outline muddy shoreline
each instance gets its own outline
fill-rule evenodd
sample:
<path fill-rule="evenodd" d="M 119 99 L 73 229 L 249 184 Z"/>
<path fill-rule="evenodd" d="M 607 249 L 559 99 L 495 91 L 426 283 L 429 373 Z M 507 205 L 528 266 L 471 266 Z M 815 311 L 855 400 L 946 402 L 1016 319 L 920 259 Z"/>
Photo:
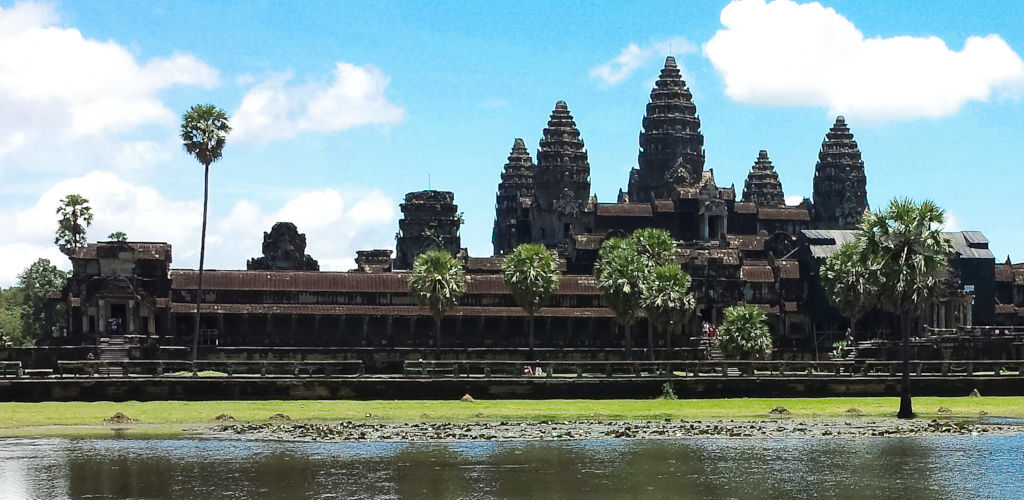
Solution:
<path fill-rule="evenodd" d="M 855 417 L 844 419 L 805 419 L 781 418 L 748 420 L 572 421 L 453 423 L 413 423 L 395 424 L 375 422 L 300 423 L 284 422 L 250 423 L 228 423 L 211 426 L 205 434 L 214 438 L 295 441 L 378 441 L 401 442 L 496 441 L 582 440 L 597 439 L 754 438 L 892 437 L 911 436 L 1014 434 L 1024 434 L 1024 424 L 988 423 L 976 420 L 942 419 L 903 421 L 899 420 Z"/>

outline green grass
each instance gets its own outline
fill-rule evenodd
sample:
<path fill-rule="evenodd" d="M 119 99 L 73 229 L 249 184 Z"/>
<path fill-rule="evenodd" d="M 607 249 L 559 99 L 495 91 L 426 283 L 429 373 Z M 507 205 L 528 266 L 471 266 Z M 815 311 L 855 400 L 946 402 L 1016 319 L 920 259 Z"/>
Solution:
<path fill-rule="evenodd" d="M 367 412 L 381 422 L 551 420 L 594 419 L 624 420 L 637 419 L 756 419 L 768 417 L 768 411 L 776 406 L 786 407 L 794 418 L 844 418 L 846 410 L 852 407 L 860 409 L 865 417 L 894 417 L 899 399 L 889 398 L 780 398 L 665 400 L 508 400 L 465 402 L 447 401 L 213 401 L 0 403 L 0 436 L 110 436 L 114 432 L 102 420 L 120 411 L 143 424 L 131 427 L 129 433 L 134 437 L 173 437 L 213 422 L 215 416 L 226 413 L 241 422 L 262 422 L 275 413 L 283 413 L 298 421 L 368 420 Z M 915 408 L 921 418 L 934 418 L 940 406 L 953 411 L 940 416 L 975 417 L 983 410 L 991 416 L 1024 417 L 1024 397 L 941 398 L 937 397 L 915 397 Z"/>

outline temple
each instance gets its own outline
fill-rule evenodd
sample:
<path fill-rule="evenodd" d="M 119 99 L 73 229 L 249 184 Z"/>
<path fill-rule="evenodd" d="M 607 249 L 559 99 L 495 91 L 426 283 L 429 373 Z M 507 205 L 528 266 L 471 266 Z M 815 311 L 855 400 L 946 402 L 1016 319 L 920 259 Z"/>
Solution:
<path fill-rule="evenodd" d="M 706 161 L 700 116 L 674 58 L 668 57 L 652 92 L 641 123 L 638 159 L 615 203 L 599 202 L 591 192 L 589 156 L 577 124 L 565 101 L 557 101 L 544 128 L 534 162 L 524 140 L 516 137 L 501 172 L 495 199 L 492 256 L 473 257 L 460 245 L 461 216 L 453 192 L 428 190 L 405 195 L 394 249 L 359 250 L 353 272 L 323 272 L 305 251 L 305 237 L 291 223 L 279 222 L 263 237 L 263 256 L 249 260 L 246 270 L 204 272 L 204 304 L 201 319 L 202 343 L 210 349 L 292 347 L 369 349 L 363 357 L 431 346 L 431 318 L 408 294 L 408 280 L 415 257 L 428 249 L 446 250 L 465 264 L 468 293 L 443 319 L 444 348 L 515 349 L 525 347 L 526 316 L 505 287 L 500 274 L 503 256 L 524 242 L 541 243 L 557 252 L 565 274 L 554 300 L 537 315 L 537 347 L 580 359 L 606 359 L 623 341 L 591 275 L 602 241 L 648 227 L 667 229 L 678 242 L 680 265 L 691 275 L 698 308 L 671 344 L 674 359 L 700 358 L 697 340 L 702 322 L 721 323 L 725 307 L 748 303 L 766 312 L 779 356 L 806 357 L 845 337 L 848 323 L 828 302 L 817 275 L 823 260 L 857 235 L 854 229 L 868 207 L 865 164 L 846 120 L 840 116 L 825 134 L 814 170 L 812 198 L 788 206 L 780 177 L 766 150 L 757 151 L 739 197 L 733 184 L 720 183 Z M 186 345 L 193 332 L 197 271 L 171 268 L 171 247 L 161 243 L 97 242 L 73 255 L 73 275 L 61 298 L 67 305 L 70 337 L 87 344 L 109 334 L 113 322 L 160 345 Z M 957 251 L 942 301 L 923 313 L 917 326 L 923 336 L 1024 324 L 1024 264 L 997 263 L 981 232 L 944 232 Z M 864 318 L 861 330 L 883 340 L 897 330 L 893 316 L 876 310 Z M 659 337 L 651 348 L 666 349 L 667 339 Z M 938 340 L 933 355 L 943 356 Z"/>

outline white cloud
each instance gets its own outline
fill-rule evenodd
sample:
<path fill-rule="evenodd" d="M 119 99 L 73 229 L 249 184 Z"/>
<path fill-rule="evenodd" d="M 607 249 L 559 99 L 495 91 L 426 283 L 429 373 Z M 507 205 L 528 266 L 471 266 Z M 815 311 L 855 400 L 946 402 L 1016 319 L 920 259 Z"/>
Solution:
<path fill-rule="evenodd" d="M 789 195 L 785 197 L 785 204 L 788 206 L 795 206 L 800 204 L 804 200 L 804 196 L 800 195 Z"/>
<path fill-rule="evenodd" d="M 336 65 L 332 83 L 312 82 L 295 85 L 288 85 L 294 76 L 290 73 L 274 74 L 253 86 L 245 95 L 240 106 L 232 115 L 233 139 L 243 141 L 265 142 L 289 138 L 306 131 L 326 132 L 342 130 L 366 124 L 387 124 L 400 122 L 404 117 L 404 109 L 389 102 L 384 93 L 391 80 L 381 70 L 371 65 L 360 66 L 338 61 Z"/>
<path fill-rule="evenodd" d="M 6 228 L 5 239 L 0 245 L 0 286 L 10 286 L 16 282 L 16 275 L 38 258 L 45 257 L 66 270 L 70 263 L 52 244 L 57 218 L 54 212 L 61 198 L 70 193 L 78 193 L 88 199 L 94 214 L 94 224 L 88 228 L 89 241 L 103 240 L 113 231 L 124 231 L 132 241 L 160 241 L 172 243 L 174 267 L 197 267 L 202 207 L 201 200 L 170 200 L 153 187 L 129 183 L 112 173 L 96 171 L 83 176 L 58 182 L 40 196 L 33 206 L 19 210 L 0 211 L 0 227 Z M 262 234 L 278 221 L 293 222 L 307 237 L 307 252 L 320 261 L 322 270 L 345 270 L 354 267 L 355 250 L 373 248 L 394 248 L 393 236 L 397 226 L 397 203 L 378 190 L 343 192 L 334 189 L 300 192 L 274 210 L 265 210 L 257 203 L 250 200 L 239 200 L 228 212 L 211 211 L 207 240 L 207 268 L 244 269 L 247 259 L 261 255 Z"/>
<path fill-rule="evenodd" d="M 798 4 L 789 0 L 737 0 L 728 5 L 720 12 L 723 26 L 704 46 L 704 53 L 724 79 L 726 95 L 739 102 L 766 105 L 827 107 L 831 114 L 843 113 L 876 120 L 947 116 L 956 112 L 966 103 L 1016 92 L 1024 87 L 1024 63 L 1002 38 L 995 34 L 968 37 L 961 51 L 950 50 L 938 37 L 915 37 L 867 38 L 847 19 L 832 9 L 816 3 Z"/>
<path fill-rule="evenodd" d="M 218 82 L 218 71 L 191 55 L 178 53 L 141 62 L 128 50 L 114 41 L 102 41 L 86 38 L 77 29 L 58 27 L 59 17 L 50 4 L 18 3 L 12 7 L 0 10 L 0 110 L 0 155 L 27 147 L 38 140 L 51 140 L 54 136 L 75 138 L 128 131 L 142 125 L 174 123 L 176 115 L 157 98 L 160 91 L 175 86 L 211 87 Z"/>
<path fill-rule="evenodd" d="M 660 56 L 675 55 L 693 52 L 697 49 L 688 41 L 680 37 L 675 37 L 670 39 L 659 41 L 643 46 L 632 43 L 623 49 L 618 56 L 592 69 L 589 74 L 591 78 L 597 79 L 608 85 L 616 85 L 628 79 L 634 72 Z"/>

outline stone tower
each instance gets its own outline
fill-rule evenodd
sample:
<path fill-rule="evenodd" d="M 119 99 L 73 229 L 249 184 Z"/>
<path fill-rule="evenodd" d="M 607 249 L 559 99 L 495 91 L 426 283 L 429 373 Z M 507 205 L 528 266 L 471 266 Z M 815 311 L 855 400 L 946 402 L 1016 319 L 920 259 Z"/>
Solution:
<path fill-rule="evenodd" d="M 563 243 L 573 232 L 587 232 L 581 228 L 584 213 L 588 208 L 591 184 L 588 156 L 573 118 L 564 101 L 558 101 L 544 130 L 537 156 L 537 168 L 535 176 L 535 190 L 530 212 L 531 226 L 531 241 L 543 243 L 551 248 Z"/>
<path fill-rule="evenodd" d="M 700 129 L 700 120 L 690 92 L 673 57 L 669 56 L 651 93 L 639 139 L 640 150 L 638 158 L 639 171 L 631 175 L 628 189 L 630 201 L 645 202 L 654 199 L 671 199 L 676 187 L 682 185 L 693 186 L 700 182 L 705 163 L 704 138 Z"/>
<path fill-rule="evenodd" d="M 782 186 L 777 173 L 774 168 L 766 150 L 759 150 L 758 157 L 747 176 L 744 186 L 742 197 L 742 202 L 751 202 L 763 207 L 785 207 L 785 198 Z"/>
<path fill-rule="evenodd" d="M 869 208 L 867 200 L 865 169 L 857 143 L 849 129 L 843 116 L 838 116 L 833 126 L 826 135 L 820 150 L 813 181 L 813 226 L 818 229 L 853 229 L 859 223 L 864 212 Z"/>
<path fill-rule="evenodd" d="M 305 254 L 306 244 L 306 234 L 299 233 L 295 224 L 290 222 L 277 222 L 272 227 L 270 232 L 265 232 L 262 247 L 263 256 L 251 259 L 247 262 L 247 270 L 304 270 L 315 271 L 319 270 L 318 262 L 310 256 Z"/>
<path fill-rule="evenodd" d="M 396 237 L 396 257 L 393 265 L 394 269 L 411 269 L 416 257 L 421 253 L 435 248 L 445 250 L 454 256 L 460 251 L 461 243 L 459 232 L 462 217 L 454 203 L 454 194 L 449 191 L 426 190 L 406 194 L 404 201 L 400 206 L 403 216 L 399 223 L 399 231 Z"/>
<path fill-rule="evenodd" d="M 530 238 L 529 211 L 534 194 L 534 178 L 536 168 L 523 140 L 516 138 L 501 177 L 496 197 L 496 212 L 492 240 L 495 255 L 501 255 L 509 252 L 522 243 L 528 242 Z"/>

